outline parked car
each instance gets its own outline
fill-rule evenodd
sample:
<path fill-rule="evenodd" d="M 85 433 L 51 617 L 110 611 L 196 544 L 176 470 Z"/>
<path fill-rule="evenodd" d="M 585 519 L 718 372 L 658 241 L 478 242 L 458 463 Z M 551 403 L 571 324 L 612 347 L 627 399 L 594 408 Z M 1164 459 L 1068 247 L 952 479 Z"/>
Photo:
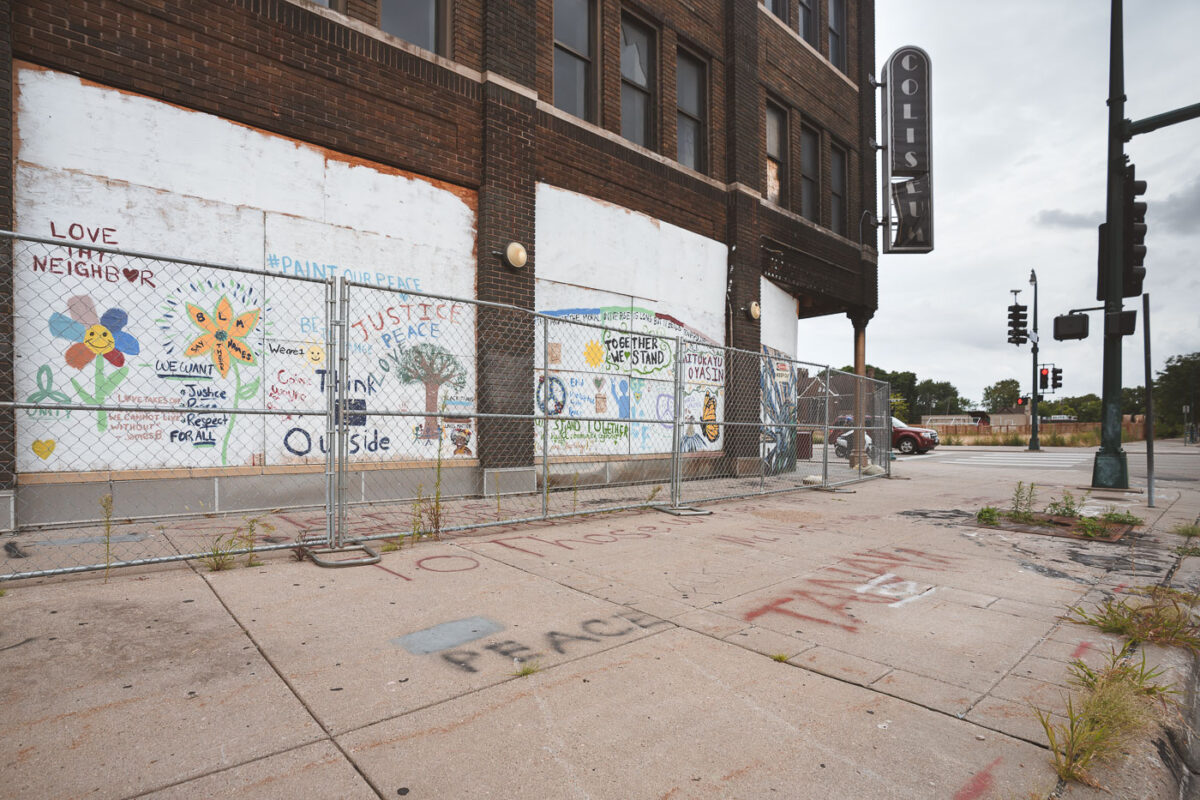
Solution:
<path fill-rule="evenodd" d="M 939 444 L 938 433 L 931 429 L 912 426 L 893 416 L 891 420 L 892 434 L 891 440 L 893 448 L 903 454 L 924 453 L 935 448 Z M 853 415 L 842 415 L 835 420 L 831 435 L 835 441 L 854 426 Z M 866 422 L 867 428 L 882 427 L 883 421 L 876 421 L 868 415 Z"/>

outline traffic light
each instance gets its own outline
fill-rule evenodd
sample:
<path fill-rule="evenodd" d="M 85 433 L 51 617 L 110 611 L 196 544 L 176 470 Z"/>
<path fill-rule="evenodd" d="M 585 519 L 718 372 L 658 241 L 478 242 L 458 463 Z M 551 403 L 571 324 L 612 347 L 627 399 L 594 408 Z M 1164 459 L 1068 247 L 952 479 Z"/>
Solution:
<path fill-rule="evenodd" d="M 1050 370 L 1046 367 L 1041 367 L 1039 374 L 1039 388 L 1043 390 L 1049 388 L 1049 380 Z"/>
<path fill-rule="evenodd" d="M 1145 222 L 1147 203 L 1136 199 L 1147 192 L 1147 181 L 1135 180 L 1135 165 L 1130 165 L 1125 168 L 1124 181 L 1124 205 L 1122 219 L 1124 230 L 1124 254 L 1122 260 L 1122 297 L 1133 297 L 1141 295 L 1145 271 L 1144 262 L 1147 250 L 1144 243 L 1147 231 Z"/>
<path fill-rule="evenodd" d="M 1056 367 L 1052 369 L 1052 376 L 1051 389 L 1059 389 L 1062 385 L 1062 374 L 1063 370 Z"/>
<path fill-rule="evenodd" d="M 1017 407 L 1023 407 L 1029 404 L 1029 397 L 1018 397 L 1017 402 Z"/>
<path fill-rule="evenodd" d="M 1028 338 L 1028 333 L 1026 329 L 1027 323 L 1027 306 L 1019 304 L 1013 304 L 1008 307 L 1009 332 L 1008 337 L 1008 342 L 1017 345 L 1024 344 Z"/>

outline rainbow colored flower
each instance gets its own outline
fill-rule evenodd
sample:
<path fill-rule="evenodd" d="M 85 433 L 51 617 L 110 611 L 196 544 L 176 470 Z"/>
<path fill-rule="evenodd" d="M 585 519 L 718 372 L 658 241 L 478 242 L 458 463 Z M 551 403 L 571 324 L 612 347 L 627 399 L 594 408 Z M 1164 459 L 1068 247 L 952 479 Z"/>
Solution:
<path fill-rule="evenodd" d="M 110 308 L 101 316 L 97 318 L 93 299 L 87 295 L 78 295 L 67 299 L 69 317 L 56 311 L 49 319 L 49 328 L 52 336 L 69 340 L 73 342 L 65 353 L 66 363 L 79 371 L 100 356 L 117 368 L 124 366 L 126 356 L 138 355 L 141 346 L 136 338 L 123 330 L 128 321 L 128 314 L 120 308 Z"/>

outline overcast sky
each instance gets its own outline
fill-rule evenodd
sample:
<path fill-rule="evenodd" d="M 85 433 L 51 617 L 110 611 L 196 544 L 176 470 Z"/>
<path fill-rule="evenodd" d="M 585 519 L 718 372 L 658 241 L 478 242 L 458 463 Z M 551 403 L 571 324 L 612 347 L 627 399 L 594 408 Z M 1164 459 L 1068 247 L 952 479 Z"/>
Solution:
<path fill-rule="evenodd" d="M 1019 301 L 1032 306 L 1030 268 L 1037 270 L 1041 360 L 1063 368 L 1062 397 L 1101 392 L 1102 318 L 1094 311 L 1088 340 L 1057 342 L 1052 337 L 1053 316 L 1096 304 L 1097 226 L 1104 218 L 1110 3 L 1106 0 L 1016 0 L 1002 4 L 953 0 L 877 0 L 877 76 L 886 58 L 901 45 L 917 45 L 931 55 L 932 89 L 935 250 L 927 255 L 881 255 L 878 311 L 867 328 L 867 362 L 885 369 L 914 371 L 919 379 L 948 380 L 965 396 L 979 404 L 984 388 L 1000 379 L 1018 378 L 1027 394 L 1032 370 L 1030 347 L 1006 343 L 1009 289 L 1023 289 Z M 1125 149 L 1148 185 L 1146 290 L 1151 296 L 1152 367 L 1157 374 L 1171 355 L 1200 352 L 1200 125 L 1200 118 L 1134 137 Z M 1135 120 L 1200 102 L 1200 3 L 1195 0 L 1125 0 L 1125 65 L 1126 117 Z M 839 367 L 853 363 L 853 331 L 845 314 L 800 322 L 798 358 Z M 1138 308 L 1137 334 L 1123 341 L 1123 386 L 1144 385 L 1142 298 L 1128 298 L 1126 308 Z"/>

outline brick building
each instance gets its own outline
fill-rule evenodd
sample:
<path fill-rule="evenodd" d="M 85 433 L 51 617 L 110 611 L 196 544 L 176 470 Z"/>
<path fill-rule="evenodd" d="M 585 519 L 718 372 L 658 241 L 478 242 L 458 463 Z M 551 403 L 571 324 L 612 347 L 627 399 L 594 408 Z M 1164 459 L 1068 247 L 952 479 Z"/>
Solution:
<path fill-rule="evenodd" d="M 558 314 L 616 308 L 667 320 L 707 342 L 759 352 L 765 347 L 796 357 L 796 319 L 843 312 L 861 334 L 877 305 L 875 233 L 863 216 L 876 208 L 874 0 L 343 0 L 0 0 L 0 227 L 79 245 L 71 230 L 125 248 L 308 275 L 333 264 L 373 281 Z M 482 306 L 475 322 L 472 387 L 479 412 L 528 414 L 537 334 L 532 320 Z M 535 447 L 512 421 L 483 419 L 472 444 L 482 468 L 527 465 Z M 756 394 L 729 392 L 725 413 L 759 413 Z M 724 381 L 758 386 L 757 368 L 733 362 Z M 8 304 L 23 291 L 20 264 L 2 279 Z M 516 269 L 501 256 L 511 241 L 525 246 L 529 263 Z M 0 450 L 14 451 L 12 417 L 0 432 Z M 249 451 L 220 465 L 255 463 Z M 126 306 L 158 302 L 148 295 L 130 298 Z M 58 469 L 90 470 L 86 458 Z"/>

